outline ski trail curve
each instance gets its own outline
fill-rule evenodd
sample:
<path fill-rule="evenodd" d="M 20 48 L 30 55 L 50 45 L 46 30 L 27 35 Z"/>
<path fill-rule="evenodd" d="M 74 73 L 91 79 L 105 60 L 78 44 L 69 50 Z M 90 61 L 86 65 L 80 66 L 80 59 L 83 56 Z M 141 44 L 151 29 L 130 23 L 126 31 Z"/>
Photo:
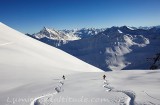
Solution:
<path fill-rule="evenodd" d="M 31 105 L 41 105 L 39 101 L 41 99 L 47 97 L 52 97 L 54 95 L 59 94 L 57 93 L 62 92 L 62 87 L 64 84 L 64 82 L 63 81 L 59 81 L 59 85 L 56 86 L 55 90 L 56 92 L 49 94 L 43 95 L 35 98 L 30 104 Z"/>
<path fill-rule="evenodd" d="M 107 80 L 105 80 L 104 83 L 103 87 L 106 88 L 107 93 L 108 92 L 120 92 L 126 95 L 127 95 L 128 98 L 123 102 L 119 103 L 121 104 L 130 105 L 134 105 L 135 96 L 137 96 L 134 94 L 136 93 L 130 90 L 120 90 L 116 89 L 113 87 L 109 86 L 109 84 Z"/>
<path fill-rule="evenodd" d="M 54 93 L 45 95 L 43 95 L 38 97 L 33 100 L 30 105 L 38 105 L 39 101 L 38 103 L 38 100 L 45 97 L 49 97 L 57 94 L 57 92 Z"/>
<path fill-rule="evenodd" d="M 136 94 L 132 91 L 128 90 L 114 90 L 112 91 L 119 92 L 126 94 L 126 95 L 130 98 L 128 104 L 126 105 L 134 105 L 135 95 Z"/>

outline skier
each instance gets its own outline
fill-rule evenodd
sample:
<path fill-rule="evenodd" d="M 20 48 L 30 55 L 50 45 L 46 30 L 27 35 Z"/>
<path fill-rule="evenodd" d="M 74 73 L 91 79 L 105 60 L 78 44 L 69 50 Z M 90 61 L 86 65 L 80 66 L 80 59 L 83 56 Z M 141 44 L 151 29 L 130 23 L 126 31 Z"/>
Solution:
<path fill-rule="evenodd" d="M 65 76 L 63 74 L 62 78 L 65 80 Z"/>
<path fill-rule="evenodd" d="M 106 75 L 103 75 L 103 79 L 105 80 L 106 79 Z"/>

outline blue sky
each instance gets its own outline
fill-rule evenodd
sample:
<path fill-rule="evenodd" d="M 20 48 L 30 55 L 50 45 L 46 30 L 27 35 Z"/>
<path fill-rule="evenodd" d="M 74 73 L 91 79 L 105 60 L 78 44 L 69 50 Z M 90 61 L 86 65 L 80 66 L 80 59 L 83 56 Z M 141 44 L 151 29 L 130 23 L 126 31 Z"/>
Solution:
<path fill-rule="evenodd" d="M 0 0 L 0 21 L 6 24 L 15 29 L 24 33 L 32 33 L 37 32 L 45 26 L 50 28 L 61 29 L 65 29 L 84 28 L 82 27 L 91 28 L 91 27 L 98 28 L 102 28 L 114 26 L 120 26 L 124 25 L 135 26 L 147 26 L 160 25 L 160 0 Z"/>

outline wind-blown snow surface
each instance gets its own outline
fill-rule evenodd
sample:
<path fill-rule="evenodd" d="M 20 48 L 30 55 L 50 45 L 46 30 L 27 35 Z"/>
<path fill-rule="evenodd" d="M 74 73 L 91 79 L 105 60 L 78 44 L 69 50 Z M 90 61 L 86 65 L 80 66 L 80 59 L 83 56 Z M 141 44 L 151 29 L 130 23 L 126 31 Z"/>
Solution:
<path fill-rule="evenodd" d="M 0 23 L 0 104 L 3 105 L 7 105 L 11 104 L 8 102 L 7 104 L 7 98 L 11 99 L 20 97 L 21 98 L 30 98 L 41 95 L 45 92 L 50 91 L 54 88 L 55 80 L 63 75 L 75 73 L 80 72 L 96 72 L 101 71 L 101 70 L 90 65 L 64 52 L 58 49 L 45 44 L 29 37 L 7 26 L 2 23 Z M 26 103 L 24 102 L 18 102 L 20 103 L 16 103 L 16 105 L 27 105 L 31 102 Z"/>

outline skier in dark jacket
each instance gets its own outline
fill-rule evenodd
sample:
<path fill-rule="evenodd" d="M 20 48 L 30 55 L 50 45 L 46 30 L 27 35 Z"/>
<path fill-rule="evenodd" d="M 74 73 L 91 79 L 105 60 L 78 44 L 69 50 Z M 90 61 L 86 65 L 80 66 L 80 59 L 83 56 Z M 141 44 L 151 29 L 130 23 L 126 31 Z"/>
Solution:
<path fill-rule="evenodd" d="M 62 78 L 65 80 L 65 76 L 63 74 Z"/>
<path fill-rule="evenodd" d="M 103 79 L 105 80 L 106 79 L 106 75 L 103 75 Z"/>

